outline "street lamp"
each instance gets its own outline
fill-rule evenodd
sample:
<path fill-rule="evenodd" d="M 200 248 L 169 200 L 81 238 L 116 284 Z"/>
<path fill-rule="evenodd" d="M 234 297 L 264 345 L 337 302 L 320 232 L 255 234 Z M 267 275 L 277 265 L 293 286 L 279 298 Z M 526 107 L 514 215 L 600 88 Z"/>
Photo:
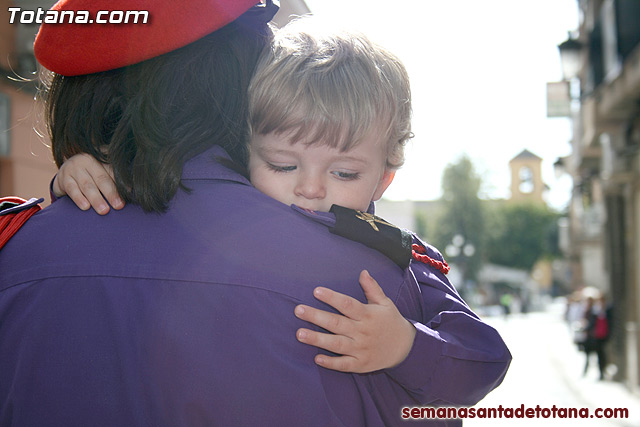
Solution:
<path fill-rule="evenodd" d="M 578 40 L 573 38 L 569 32 L 568 39 L 560 44 L 558 46 L 563 77 L 560 82 L 547 82 L 547 117 L 572 117 L 579 107 L 580 95 L 580 87 L 579 76 L 582 66 L 582 43 Z"/>
<path fill-rule="evenodd" d="M 558 47 L 560 55 L 562 71 L 564 80 L 569 81 L 577 77 L 582 66 L 582 43 L 576 39 L 574 39 L 570 33 L 568 39 L 560 44 Z"/>
<path fill-rule="evenodd" d="M 562 176 L 566 173 L 567 173 L 567 169 L 565 163 L 565 159 L 564 157 L 560 157 L 554 162 L 553 167 L 556 178 L 560 178 Z"/>
<path fill-rule="evenodd" d="M 450 242 L 445 248 L 446 255 L 454 261 L 460 268 L 460 275 L 461 283 L 459 291 L 464 292 L 469 291 L 469 285 L 467 282 L 467 267 L 468 259 L 472 257 L 475 253 L 475 246 L 469 242 L 465 242 L 465 237 L 460 234 L 455 234 Z"/>
<path fill-rule="evenodd" d="M 456 258 L 462 254 L 466 257 L 472 257 L 475 253 L 475 248 L 473 244 L 468 242 L 465 245 L 465 238 L 459 234 L 454 235 L 450 244 L 445 247 L 445 252 L 449 257 Z"/>

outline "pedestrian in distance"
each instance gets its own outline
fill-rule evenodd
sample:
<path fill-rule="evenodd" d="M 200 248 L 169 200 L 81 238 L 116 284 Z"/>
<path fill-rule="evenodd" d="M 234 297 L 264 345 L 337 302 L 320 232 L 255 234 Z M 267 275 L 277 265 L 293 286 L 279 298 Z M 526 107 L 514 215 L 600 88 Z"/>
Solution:
<path fill-rule="evenodd" d="M 597 299 L 591 296 L 587 298 L 587 303 L 585 308 L 583 321 L 584 325 L 585 339 L 583 345 L 583 350 L 585 353 L 585 360 L 584 375 L 586 375 L 589 368 L 590 357 L 594 352 L 597 356 L 600 381 L 605 379 L 607 363 L 606 351 L 605 346 L 610 337 L 612 321 L 612 308 L 606 304 L 606 298 L 601 294 Z"/>

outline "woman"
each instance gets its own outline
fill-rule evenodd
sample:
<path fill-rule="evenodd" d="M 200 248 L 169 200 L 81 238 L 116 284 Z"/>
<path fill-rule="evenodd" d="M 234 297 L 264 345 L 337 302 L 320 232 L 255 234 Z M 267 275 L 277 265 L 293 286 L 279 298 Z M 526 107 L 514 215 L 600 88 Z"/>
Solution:
<path fill-rule="evenodd" d="M 473 316 L 442 275 L 430 275 L 429 313 L 422 313 L 416 282 L 382 254 L 329 232 L 326 227 L 261 194 L 243 177 L 222 165 L 232 159 L 243 160 L 246 137 L 246 89 L 260 49 L 269 42 L 268 9 L 260 7 L 229 23 L 251 5 L 232 0 L 183 4 L 153 2 L 154 7 L 174 8 L 165 22 L 150 11 L 151 22 L 167 24 L 150 40 L 131 39 L 132 48 L 112 50 L 109 41 L 117 42 L 119 27 L 93 27 L 102 44 L 88 48 L 74 30 L 60 36 L 65 27 L 42 27 L 35 50 L 40 62 L 56 71 L 55 57 L 78 76 L 55 76 L 48 97 L 49 124 L 57 162 L 82 151 L 113 164 L 119 192 L 128 204 L 116 214 L 103 217 L 77 209 L 69 199 L 61 199 L 32 217 L 0 254 L 0 425 L 353 425 L 383 426 L 401 424 L 401 406 L 475 403 L 500 383 L 511 358 L 498 334 Z M 433 319 L 404 362 L 388 370 L 359 375 L 326 370 L 313 363 L 318 349 L 296 341 L 296 331 L 311 326 L 293 315 L 299 304 L 327 310 L 312 294 L 318 284 L 365 301 L 357 276 L 365 268 L 381 283 L 405 317 Z M 463 351 L 457 351 L 456 338 L 472 324 L 487 333 Z M 60 2 L 58 6 L 87 10 L 99 2 Z M 432 425 L 460 425 L 459 420 L 436 420 Z M 153 56 L 131 60 L 131 55 L 151 51 Z M 105 68 L 95 63 L 111 57 Z M 136 2 L 128 1 L 125 7 L 135 9 Z"/>

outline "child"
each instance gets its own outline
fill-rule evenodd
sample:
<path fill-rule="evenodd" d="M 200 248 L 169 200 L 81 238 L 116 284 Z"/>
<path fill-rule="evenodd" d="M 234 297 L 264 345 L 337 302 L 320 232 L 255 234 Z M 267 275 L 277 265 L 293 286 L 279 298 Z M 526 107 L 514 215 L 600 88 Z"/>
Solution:
<path fill-rule="evenodd" d="M 408 75 L 402 64 L 395 56 L 361 36 L 347 33 L 323 34 L 316 28 L 313 33 L 308 30 L 311 20 L 301 19 L 278 31 L 273 48 L 263 53 L 249 90 L 250 126 L 251 132 L 247 165 L 241 165 L 257 189 L 281 202 L 316 211 L 328 211 L 332 204 L 363 211 L 367 210 L 371 202 L 378 200 L 392 181 L 396 170 L 402 165 L 404 144 L 412 137 L 410 126 L 411 104 Z M 109 208 L 100 195 L 100 191 L 115 209 L 123 207 L 108 175 L 108 167 L 96 164 L 75 165 L 81 156 L 74 156 L 64 164 L 52 186 L 56 197 L 67 193 L 83 210 L 93 206 L 99 214 L 107 213 Z M 79 182 L 85 183 L 80 191 Z"/>
<path fill-rule="evenodd" d="M 253 185 L 263 193 L 287 205 L 296 205 L 304 210 L 326 212 L 334 205 L 372 213 L 372 203 L 380 198 L 392 181 L 396 170 L 402 165 L 404 144 L 411 137 L 410 124 L 411 105 L 408 76 L 403 66 L 396 57 L 361 36 L 347 33 L 320 35 L 308 31 L 308 20 L 302 20 L 277 32 L 273 46 L 263 53 L 249 89 L 250 127 L 251 131 L 246 169 Z M 318 354 L 315 362 L 324 367 L 347 372 L 370 372 L 399 366 L 408 355 L 416 339 L 448 303 L 436 300 L 423 302 L 432 305 L 421 310 L 427 318 L 408 322 L 369 274 L 363 271 L 359 280 L 370 304 L 363 304 L 352 298 L 325 288 L 316 288 L 314 296 L 341 311 L 344 316 L 302 305 L 296 307 L 296 315 L 334 333 L 328 334 L 301 328 L 297 336 L 300 341 L 343 355 L 335 357 Z M 83 209 L 93 206 L 101 215 L 109 211 L 100 192 L 116 210 L 123 206 L 108 175 L 108 168 L 86 155 L 75 155 L 64 164 L 53 184 L 55 196 L 67 194 Z M 414 241 L 419 247 L 410 268 L 419 282 L 436 273 L 443 281 L 435 285 L 419 285 L 437 287 L 439 293 L 457 301 L 463 317 L 474 319 L 460 340 L 482 342 L 494 351 L 500 372 L 482 392 L 488 392 L 500 383 L 510 360 L 509 353 L 496 332 L 476 318 L 445 279 L 446 265 L 437 251 L 423 244 L 414 235 Z M 425 300 L 436 291 L 432 290 L 423 292 Z M 460 350 L 454 358 L 464 358 L 465 350 Z"/>

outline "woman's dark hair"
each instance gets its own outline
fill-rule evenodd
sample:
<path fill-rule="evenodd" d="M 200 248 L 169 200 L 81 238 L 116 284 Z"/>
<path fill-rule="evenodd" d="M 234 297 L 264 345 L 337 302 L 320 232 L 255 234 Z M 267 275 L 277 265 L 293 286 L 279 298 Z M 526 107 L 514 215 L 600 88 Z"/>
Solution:
<path fill-rule="evenodd" d="M 241 22 L 234 22 L 187 46 L 141 63 L 113 70 L 87 75 L 67 77 L 53 73 L 45 97 L 47 126 L 51 137 L 53 154 L 58 167 L 69 157 L 82 152 L 90 154 L 100 161 L 113 165 L 118 192 L 125 201 L 139 204 L 145 211 L 164 212 L 179 187 L 184 162 L 214 145 L 221 145 L 236 163 L 245 164 L 247 156 L 248 122 L 247 89 L 261 51 L 271 39 L 272 32 L 264 23 L 257 29 L 248 27 Z"/>

